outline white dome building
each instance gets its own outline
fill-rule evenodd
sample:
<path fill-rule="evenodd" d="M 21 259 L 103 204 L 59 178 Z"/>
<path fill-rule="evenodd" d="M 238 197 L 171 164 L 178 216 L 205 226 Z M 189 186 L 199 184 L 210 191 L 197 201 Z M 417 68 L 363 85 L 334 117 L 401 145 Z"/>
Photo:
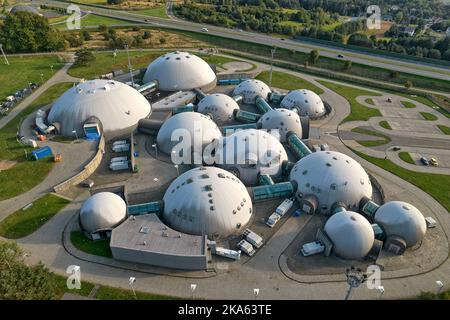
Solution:
<path fill-rule="evenodd" d="M 282 173 L 282 162 L 289 159 L 283 146 L 278 139 L 266 131 L 253 129 L 246 130 L 240 130 L 224 138 L 216 149 L 215 156 L 215 162 L 222 168 L 231 172 L 235 175 L 246 185 L 253 185 L 257 184 L 259 174 L 267 174 L 273 177 L 279 177 Z"/>
<path fill-rule="evenodd" d="M 341 211 L 330 217 L 327 221 L 324 228 L 325 232 L 333 243 L 333 252 L 338 256 L 345 259 L 351 259 L 355 260 L 364 258 L 370 251 L 374 243 L 375 238 L 373 229 L 370 223 L 360 214 L 350 211 Z"/>
<path fill-rule="evenodd" d="M 93 195 L 85 201 L 81 208 L 79 216 L 79 222 L 83 231 L 91 237 L 94 238 L 94 234 L 111 231 L 115 227 L 125 220 L 127 215 L 127 207 L 125 202 L 119 195 L 109 192 L 101 192 Z"/>
<path fill-rule="evenodd" d="M 157 145 L 160 150 L 167 154 L 171 154 L 174 147 L 182 141 L 185 143 L 190 143 L 191 148 L 190 151 L 193 152 L 195 147 L 200 147 L 200 142 L 202 150 L 209 144 L 218 139 L 222 136 L 221 132 L 216 123 L 209 118 L 209 117 L 197 112 L 182 112 L 171 117 L 163 123 L 157 135 Z M 190 138 L 189 142 L 184 140 L 186 134 L 186 139 Z M 198 145 L 194 146 L 194 139 Z M 172 135 L 175 140 L 177 141 L 172 141 Z"/>
<path fill-rule="evenodd" d="M 299 160 L 290 172 L 290 180 L 297 183 L 296 197 L 300 202 L 306 196 L 312 195 L 316 198 L 318 203 L 317 212 L 325 213 L 329 213 L 335 203 L 341 202 L 348 206 L 349 210 L 358 210 L 360 200 L 364 197 L 371 198 L 372 194 L 372 186 L 369 177 L 361 165 L 349 156 L 335 151 L 319 151 L 311 154 Z"/>
<path fill-rule="evenodd" d="M 384 204 L 376 211 L 374 221 L 382 227 L 387 236 L 397 236 L 402 238 L 405 240 L 407 248 L 413 246 L 424 238 L 427 228 L 425 219 L 422 213 L 414 206 L 405 202 L 399 201 L 391 201 Z"/>
<path fill-rule="evenodd" d="M 243 103 L 248 104 L 255 104 L 255 100 L 259 95 L 265 100 L 267 100 L 270 93 L 272 92 L 268 85 L 263 82 L 259 80 L 253 79 L 249 79 L 242 82 L 235 88 L 233 92 L 233 96 L 239 95 L 243 95 Z"/>
<path fill-rule="evenodd" d="M 117 134 L 124 133 L 128 130 L 134 129 L 140 119 L 148 117 L 151 113 L 151 107 L 146 98 L 133 88 L 120 82 L 109 80 L 91 80 L 79 83 L 77 86 L 71 88 L 55 101 L 48 115 L 48 123 L 57 125 L 61 134 L 65 136 L 74 136 L 73 130 L 76 130 L 78 136 L 84 135 L 84 130 L 83 126 L 89 119 L 94 118 L 98 119 L 101 123 L 104 133 L 109 133 L 113 132 Z"/>
<path fill-rule="evenodd" d="M 304 89 L 297 89 L 289 92 L 283 99 L 279 105 L 284 108 L 290 109 L 297 108 L 300 116 L 308 116 L 312 119 L 318 118 L 326 113 L 326 110 L 323 102 L 319 96 L 312 91 Z"/>
<path fill-rule="evenodd" d="M 233 120 L 233 113 L 235 109 L 239 110 L 240 108 L 237 102 L 231 97 L 225 94 L 219 93 L 216 93 L 205 96 L 198 104 L 198 108 L 197 111 L 203 114 L 207 114 L 211 116 L 212 120 L 216 122 L 218 125 L 222 125 Z"/>
<path fill-rule="evenodd" d="M 282 143 L 286 142 L 287 136 L 286 138 L 287 133 L 292 131 L 294 133 L 301 139 L 302 137 L 302 128 L 299 115 L 295 112 L 284 108 L 280 108 L 278 109 L 274 109 L 267 112 L 257 121 L 261 124 L 261 128 L 269 130 L 278 129 L 279 131 L 280 139 Z"/>
<path fill-rule="evenodd" d="M 171 183 L 164 196 L 164 210 L 163 217 L 165 222 L 172 228 L 181 232 L 196 235 L 207 235 L 212 239 L 223 239 L 235 234 L 242 233 L 252 216 L 252 204 L 250 196 L 245 186 L 238 178 L 226 171 L 215 167 L 200 167 L 189 170 L 178 177 Z"/>
<path fill-rule="evenodd" d="M 176 52 L 167 53 L 159 57 L 149 64 L 143 78 L 143 82 L 147 83 L 154 80 L 158 81 L 158 90 L 169 91 L 189 90 L 197 88 L 207 92 L 215 87 L 217 79 L 215 74 L 207 62 L 197 56 L 187 52 L 174 51 Z"/>

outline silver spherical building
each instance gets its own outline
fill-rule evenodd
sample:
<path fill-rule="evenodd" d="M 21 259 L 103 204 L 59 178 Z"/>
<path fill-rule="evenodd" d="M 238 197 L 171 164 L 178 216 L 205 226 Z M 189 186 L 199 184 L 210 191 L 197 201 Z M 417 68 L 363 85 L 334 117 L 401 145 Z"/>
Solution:
<path fill-rule="evenodd" d="M 185 233 L 196 235 L 207 235 L 212 239 L 222 239 L 242 232 L 252 216 L 252 202 L 245 186 L 238 178 L 226 171 L 215 167 L 200 167 L 189 170 L 178 177 L 171 183 L 164 196 L 164 210 L 163 217 L 165 222 L 172 228 Z"/>
<path fill-rule="evenodd" d="M 281 142 L 286 143 L 286 136 L 288 132 L 292 132 L 296 134 L 299 138 L 302 138 L 302 128 L 299 115 L 295 112 L 284 108 L 280 108 L 271 110 L 264 114 L 258 121 L 261 125 L 261 129 L 271 130 L 278 129 Z"/>
<path fill-rule="evenodd" d="M 342 211 L 335 214 L 328 219 L 325 225 L 324 229 L 333 244 L 333 252 L 338 256 L 345 259 L 351 259 L 355 260 L 364 258 L 368 254 L 372 247 L 374 242 L 374 232 L 369 222 L 360 214 L 350 211 Z"/>
<path fill-rule="evenodd" d="M 206 96 L 198 103 L 198 107 L 197 111 L 201 113 L 206 115 L 210 115 L 213 121 L 217 123 L 218 125 L 222 125 L 231 122 L 233 119 L 233 112 L 240 109 L 238 103 L 231 97 L 225 94 L 219 93 L 215 93 Z"/>
<path fill-rule="evenodd" d="M 222 142 L 216 149 L 215 158 L 218 165 L 234 174 L 246 185 L 254 185 L 258 183 L 258 176 L 261 174 L 267 174 L 275 178 L 279 177 L 282 173 L 282 163 L 289 158 L 283 146 L 275 136 L 263 130 L 248 129 L 238 131 L 224 138 Z"/>
<path fill-rule="evenodd" d="M 222 136 L 221 132 L 216 123 L 209 118 L 209 117 L 197 112 L 182 112 L 171 117 L 163 123 L 157 134 L 157 145 L 160 150 L 167 154 L 171 154 L 174 147 L 182 141 L 184 143 L 189 143 L 192 148 L 190 152 L 194 151 L 194 139 L 198 144 L 202 150 L 209 144 L 215 140 L 217 140 Z M 183 140 L 186 134 L 187 141 Z M 181 135 L 183 139 L 179 138 Z"/>
<path fill-rule="evenodd" d="M 414 206 L 408 203 L 400 201 L 391 201 L 384 204 L 376 211 L 374 221 L 382 227 L 386 234 L 386 236 L 397 236 L 402 238 L 406 242 L 406 246 L 409 247 L 413 246 L 419 242 L 424 238 L 427 228 L 425 219 L 422 213 Z"/>
<path fill-rule="evenodd" d="M 125 201 L 119 196 L 110 192 L 101 192 L 93 195 L 85 201 L 81 208 L 79 216 L 79 220 L 81 228 L 88 236 L 94 238 L 94 234 L 110 231 L 119 224 L 126 219 L 127 213 L 127 207 Z"/>
<path fill-rule="evenodd" d="M 326 113 L 326 110 L 323 102 L 319 96 L 312 91 L 304 89 L 297 89 L 289 92 L 283 99 L 280 104 L 281 107 L 289 109 L 293 109 L 296 108 L 301 116 L 308 116 L 312 119 L 318 118 Z"/>
<path fill-rule="evenodd" d="M 140 119 L 148 117 L 151 113 L 151 108 L 150 104 L 145 97 L 133 88 L 120 82 L 109 80 L 91 80 L 82 82 L 66 91 L 64 94 L 55 101 L 48 115 L 48 122 L 51 124 L 57 123 L 61 134 L 67 136 L 74 136 L 74 131 L 76 131 L 78 136 L 84 136 L 84 130 L 83 125 L 90 119 L 95 118 L 99 120 L 103 128 L 103 132 L 108 133 L 113 132 L 117 134 L 123 133 L 137 125 Z"/>
<path fill-rule="evenodd" d="M 360 201 L 364 197 L 371 198 L 372 194 L 372 186 L 369 177 L 360 164 L 350 157 L 344 154 L 333 151 L 319 151 L 311 154 L 299 160 L 290 172 L 290 180 L 297 183 L 296 197 L 300 202 L 307 196 L 313 196 L 318 201 L 317 212 L 328 214 L 336 202 L 341 202 L 348 206 L 348 210 L 358 210 Z"/>
<path fill-rule="evenodd" d="M 149 64 L 143 78 L 143 82 L 147 83 L 154 80 L 158 81 L 158 90 L 169 91 L 189 90 L 197 88 L 207 92 L 215 87 L 217 79 L 215 74 L 207 62 L 195 55 L 187 52 L 176 51 L 174 52 L 166 53 Z"/>
<path fill-rule="evenodd" d="M 238 95 L 243 95 L 243 103 L 248 104 L 255 104 L 255 99 L 259 96 L 266 100 L 271 92 L 271 88 L 263 82 L 259 80 L 253 79 L 249 79 L 242 82 L 235 88 L 233 92 L 233 96 Z"/>

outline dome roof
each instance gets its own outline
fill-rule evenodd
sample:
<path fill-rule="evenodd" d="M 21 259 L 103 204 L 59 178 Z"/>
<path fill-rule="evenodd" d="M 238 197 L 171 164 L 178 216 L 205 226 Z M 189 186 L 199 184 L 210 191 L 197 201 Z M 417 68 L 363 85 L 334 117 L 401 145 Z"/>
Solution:
<path fill-rule="evenodd" d="M 412 205 L 401 201 L 391 201 L 384 204 L 376 211 L 374 221 L 382 227 L 388 237 L 389 236 L 394 235 L 403 238 L 406 242 L 407 247 L 412 246 L 422 240 L 426 232 L 426 222 L 424 217 L 418 209 Z"/>
<path fill-rule="evenodd" d="M 216 149 L 215 158 L 216 163 L 222 168 L 228 170 L 237 176 L 245 185 L 253 185 L 257 184 L 259 174 L 267 174 L 276 177 L 280 176 L 282 172 L 282 162 L 288 159 L 287 154 L 283 146 L 278 139 L 271 134 L 263 130 L 249 129 L 237 131 L 223 139 L 221 144 Z"/>
<path fill-rule="evenodd" d="M 239 106 L 237 102 L 231 97 L 227 95 L 220 93 L 215 93 L 206 96 L 198 103 L 198 107 L 197 111 L 203 114 L 210 114 L 212 118 L 217 124 L 221 125 L 231 121 L 233 117 L 233 113 L 235 109 L 239 110 Z"/>
<path fill-rule="evenodd" d="M 189 90 L 197 88 L 207 91 L 215 87 L 216 83 L 216 75 L 207 62 L 197 56 L 187 52 L 174 51 L 174 52 L 166 53 L 149 64 L 143 78 L 143 82 L 146 83 L 154 80 L 158 80 L 158 89 L 166 91 Z"/>
<path fill-rule="evenodd" d="M 335 214 L 328 219 L 325 225 L 324 229 L 330 239 L 333 243 L 333 251 L 336 255 L 345 259 L 359 259 L 363 258 L 368 254 L 372 247 L 374 242 L 374 232 L 370 223 L 360 214 L 350 211 L 342 211 Z"/>
<path fill-rule="evenodd" d="M 290 172 L 290 180 L 296 182 L 298 186 L 296 196 L 300 200 L 307 195 L 315 195 L 318 200 L 318 210 L 323 213 L 329 213 L 332 206 L 337 202 L 342 202 L 347 205 L 349 209 L 358 210 L 360 200 L 364 197 L 371 198 L 372 194 L 372 186 L 369 177 L 360 164 L 350 157 L 344 154 L 333 151 L 320 151 L 311 154 L 299 160 Z"/>
<path fill-rule="evenodd" d="M 241 94 L 243 97 L 243 102 L 246 104 L 254 104 L 256 97 L 260 96 L 267 101 L 268 97 L 272 90 L 263 82 L 259 80 L 253 79 L 249 79 L 242 82 L 235 88 L 233 92 L 233 96 Z"/>
<path fill-rule="evenodd" d="M 291 131 L 295 133 L 299 138 L 302 138 L 302 128 L 299 115 L 295 112 L 284 108 L 280 108 L 278 109 L 274 109 L 267 112 L 260 118 L 258 122 L 261 123 L 261 128 L 269 130 L 272 129 L 278 129 L 280 137 L 281 142 L 286 142 L 286 137 L 287 133 Z"/>
<path fill-rule="evenodd" d="M 172 134 L 176 138 L 185 134 L 189 134 L 192 148 L 194 148 L 194 137 L 199 138 L 202 144 L 202 149 L 213 141 L 220 138 L 222 136 L 221 132 L 216 123 L 209 118 L 209 117 L 197 112 L 182 112 L 171 117 L 165 121 L 159 130 L 157 137 L 157 142 L 158 148 L 167 154 L 171 153 L 174 146 L 180 143 L 179 140 L 175 141 L 172 141 Z M 182 129 L 184 131 L 173 132 L 178 129 Z"/>
<path fill-rule="evenodd" d="M 125 201 L 119 195 L 109 192 L 101 192 L 93 195 L 85 201 L 80 210 L 80 223 L 83 230 L 90 234 L 100 231 L 109 230 L 115 227 L 125 219 L 127 214 L 127 209 Z"/>
<path fill-rule="evenodd" d="M 58 122 L 60 125 L 61 134 L 68 136 L 73 136 L 73 131 L 76 130 L 78 135 L 83 134 L 83 125 L 90 117 L 96 117 L 101 121 L 104 132 L 113 132 L 136 126 L 139 120 L 148 116 L 151 112 L 151 107 L 146 98 L 133 88 L 120 82 L 109 80 L 89 80 L 91 81 L 82 82 L 76 86 L 69 89 L 55 101 L 49 113 L 48 118 L 48 123 L 54 123 Z"/>
<path fill-rule="evenodd" d="M 178 177 L 171 183 L 164 196 L 164 211 L 163 216 L 166 223 L 172 228 L 185 233 L 197 235 L 205 234 L 213 238 L 218 238 L 222 239 L 234 234 L 243 232 L 252 215 L 252 204 L 251 199 L 244 184 L 233 175 L 226 171 L 215 167 L 200 167 L 189 170 Z"/>
<path fill-rule="evenodd" d="M 322 116 L 326 111 L 323 103 L 321 99 L 317 94 L 312 91 L 304 89 L 299 89 L 291 91 L 285 96 L 281 102 L 280 106 L 284 108 L 291 109 L 296 108 L 299 110 L 299 114 L 303 116 L 308 116 L 312 119 Z"/>

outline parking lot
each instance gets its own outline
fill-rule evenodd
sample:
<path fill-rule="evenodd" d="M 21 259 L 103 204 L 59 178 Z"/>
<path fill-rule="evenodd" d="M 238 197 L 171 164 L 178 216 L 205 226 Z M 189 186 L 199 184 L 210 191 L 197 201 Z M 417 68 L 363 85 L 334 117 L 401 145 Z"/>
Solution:
<path fill-rule="evenodd" d="M 424 166 L 424 165 L 420 159 L 424 156 L 429 162 L 431 158 L 432 158 L 436 159 L 438 163 L 438 167 L 446 168 L 450 168 L 450 154 L 446 153 L 448 154 L 441 153 L 441 150 L 437 150 L 433 153 L 426 153 L 410 152 L 411 157 L 414 161 L 416 165 Z"/>

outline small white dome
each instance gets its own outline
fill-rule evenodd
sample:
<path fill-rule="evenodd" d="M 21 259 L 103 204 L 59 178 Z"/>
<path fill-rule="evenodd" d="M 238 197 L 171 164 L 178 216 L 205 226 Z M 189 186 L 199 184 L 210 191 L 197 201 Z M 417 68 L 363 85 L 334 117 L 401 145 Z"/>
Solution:
<path fill-rule="evenodd" d="M 267 112 L 260 118 L 258 122 L 261 123 L 261 128 L 268 130 L 278 129 L 281 141 L 281 142 L 286 143 L 286 136 L 288 132 L 294 132 L 301 140 L 302 136 L 302 128 L 299 115 L 295 112 L 284 108 L 280 108 L 278 109 L 274 109 Z"/>
<path fill-rule="evenodd" d="M 279 177 L 282 173 L 282 163 L 289 158 L 283 146 L 278 139 L 271 134 L 263 130 L 249 129 L 244 130 L 240 130 L 224 138 L 221 144 L 217 147 L 215 160 L 218 165 L 236 175 L 245 185 L 253 185 L 257 184 L 259 174 L 267 174 L 274 177 Z"/>
<path fill-rule="evenodd" d="M 233 112 L 240 109 L 238 103 L 234 99 L 227 95 L 220 93 L 215 93 L 206 96 L 198 103 L 198 107 L 197 111 L 203 114 L 210 114 L 212 118 L 218 125 L 222 125 L 229 122 L 233 119 Z"/>
<path fill-rule="evenodd" d="M 333 243 L 333 251 L 336 255 L 345 259 L 362 259 L 368 254 L 372 247 L 374 242 L 374 232 L 370 223 L 360 214 L 350 211 L 342 211 L 335 214 L 328 219 L 325 225 L 324 229 L 330 239 Z"/>
<path fill-rule="evenodd" d="M 109 80 L 92 80 L 83 82 L 69 89 L 60 97 L 55 101 L 49 113 L 48 118 L 49 123 L 60 123 L 61 134 L 67 136 L 72 136 L 75 129 L 80 137 L 84 132 L 83 125 L 90 117 L 96 117 L 101 121 L 103 129 L 105 133 L 123 130 L 137 125 L 140 119 L 145 118 L 151 113 L 151 108 L 150 104 L 145 97 L 133 88 L 120 82 Z"/>
<path fill-rule="evenodd" d="M 337 202 L 342 202 L 347 205 L 349 209 L 355 210 L 359 210 L 359 203 L 363 197 L 371 198 L 372 194 L 372 186 L 369 177 L 361 165 L 349 156 L 335 151 L 320 151 L 311 154 L 299 160 L 290 172 L 290 180 L 297 183 L 296 197 L 300 200 L 307 195 L 315 195 L 318 200 L 318 211 L 324 213 L 329 213 L 333 205 Z"/>
<path fill-rule="evenodd" d="M 427 226 L 423 214 L 414 206 L 405 202 L 399 201 L 391 201 L 384 204 L 376 211 L 374 221 L 383 228 L 387 236 L 395 235 L 404 239 L 408 248 L 421 241 L 425 235 Z"/>
<path fill-rule="evenodd" d="M 127 213 L 127 209 L 125 201 L 119 196 L 110 192 L 101 192 L 93 195 L 85 201 L 80 210 L 80 223 L 83 230 L 90 234 L 102 231 L 111 230 L 123 221 L 126 217 Z"/>
<path fill-rule="evenodd" d="M 170 91 L 189 90 L 197 88 L 208 91 L 214 88 L 216 84 L 216 75 L 207 62 L 192 53 L 176 51 L 175 52 L 167 53 L 161 56 L 149 64 L 143 78 L 143 82 L 146 83 L 157 79 L 159 90 Z"/>
<path fill-rule="evenodd" d="M 182 112 L 171 117 L 163 123 L 157 135 L 157 142 L 158 148 L 167 154 L 171 154 L 173 147 L 179 143 L 178 137 L 183 134 L 189 135 L 192 148 L 194 148 L 194 139 L 200 138 L 202 149 L 213 141 L 220 138 L 222 136 L 221 132 L 216 123 L 209 118 L 209 117 L 197 112 Z M 172 134 L 173 136 L 176 141 L 172 141 Z"/>
<path fill-rule="evenodd" d="M 268 95 L 271 93 L 271 89 L 263 82 L 259 80 L 253 79 L 249 79 L 242 82 L 235 88 L 233 92 L 233 96 L 241 94 L 243 97 L 243 102 L 246 104 L 255 104 L 255 99 L 259 96 L 266 100 L 268 99 Z"/>
<path fill-rule="evenodd" d="M 235 234 L 243 232 L 252 215 L 252 202 L 247 190 L 243 183 L 233 175 L 226 171 L 215 167 L 201 167 L 189 170 L 178 177 L 171 183 L 164 196 L 164 220 L 171 227 L 181 232 L 197 235 L 207 235 L 214 239 L 218 238 L 222 239 Z"/>
<path fill-rule="evenodd" d="M 321 116 L 326 112 L 323 101 L 321 99 L 317 94 L 312 91 L 304 89 L 300 89 L 291 91 L 285 96 L 281 102 L 280 106 L 284 108 L 291 109 L 296 108 L 301 116 L 309 116 L 312 120 Z"/>

